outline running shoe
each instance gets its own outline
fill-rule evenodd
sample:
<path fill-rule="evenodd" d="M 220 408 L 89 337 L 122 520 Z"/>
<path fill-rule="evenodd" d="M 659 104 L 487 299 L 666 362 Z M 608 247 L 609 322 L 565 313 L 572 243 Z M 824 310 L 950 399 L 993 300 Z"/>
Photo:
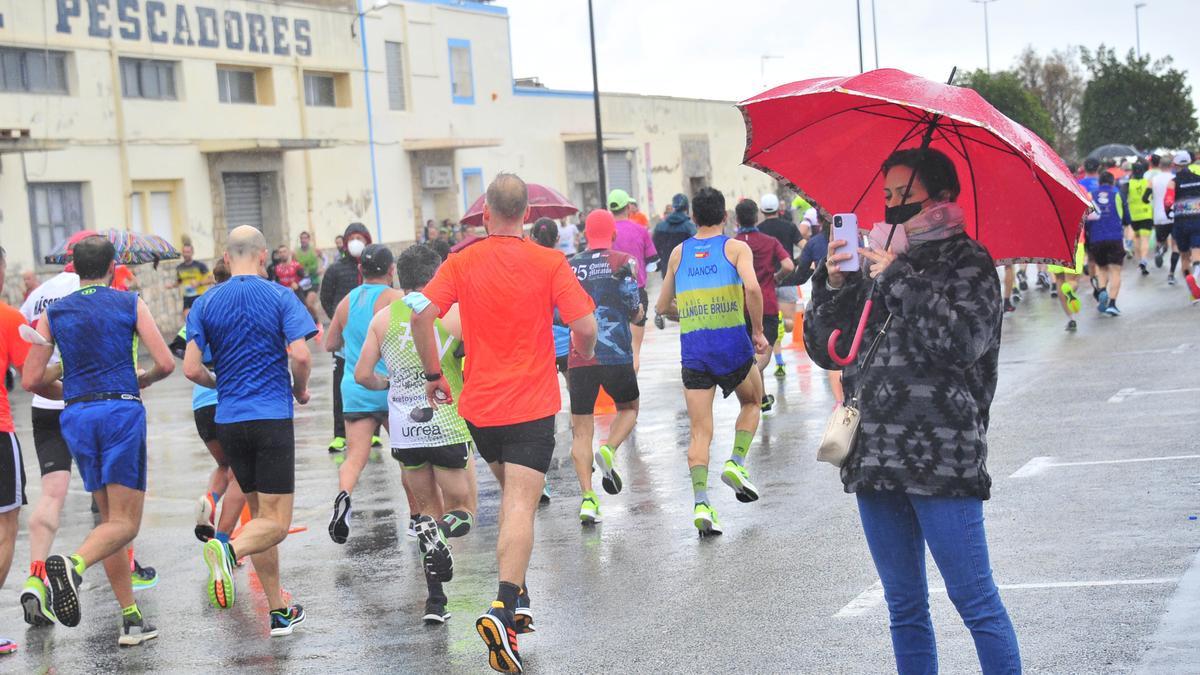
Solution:
<path fill-rule="evenodd" d="M 761 404 L 761 414 L 765 416 L 773 414 L 775 399 L 774 395 L 768 394 L 763 397 Z"/>
<path fill-rule="evenodd" d="M 274 637 L 290 635 L 299 624 L 303 623 L 306 617 L 303 607 L 298 604 L 293 604 L 285 610 L 272 610 L 270 613 L 270 635 Z"/>
<path fill-rule="evenodd" d="M 594 492 L 588 492 L 583 495 L 580 510 L 580 520 L 583 525 L 592 525 L 601 520 L 599 504 Z"/>
<path fill-rule="evenodd" d="M 346 448 L 346 439 L 341 436 L 335 436 L 329 444 L 328 448 L 328 452 L 335 453 L 343 452 Z"/>
<path fill-rule="evenodd" d="M 1105 314 L 1109 303 L 1109 296 L 1106 289 L 1102 289 L 1097 298 L 1098 305 L 1097 308 L 1101 314 Z"/>
<path fill-rule="evenodd" d="M 40 577 L 31 575 L 27 580 L 20 596 L 20 603 L 23 609 L 25 622 L 32 626 L 45 626 L 52 625 L 55 621 L 55 617 L 49 606 L 47 588 L 44 582 Z"/>
<path fill-rule="evenodd" d="M 435 581 L 448 582 L 453 579 L 453 560 L 450 548 L 442 531 L 431 516 L 422 516 L 416 526 L 419 548 L 422 554 L 422 561 L 426 575 Z"/>
<path fill-rule="evenodd" d="M 143 617 L 123 616 L 121 633 L 118 639 L 119 646 L 134 646 L 158 637 L 158 629 Z"/>
<path fill-rule="evenodd" d="M 1098 300 L 1101 290 L 1098 280 L 1095 276 L 1090 276 L 1089 280 L 1093 289 L 1093 297 Z"/>
<path fill-rule="evenodd" d="M 660 330 L 665 329 L 665 318 L 660 314 L 655 314 L 654 321 L 654 325 Z"/>
<path fill-rule="evenodd" d="M 1010 313 L 1015 312 L 1016 307 L 1011 299 L 1005 297 L 1004 301 L 1003 310 L 1006 313 Z"/>
<path fill-rule="evenodd" d="M 1071 332 L 1075 332 L 1077 329 L 1077 322 L 1073 319 L 1068 321 L 1066 327 L 1066 331 Z"/>
<path fill-rule="evenodd" d="M 197 510 L 196 519 L 196 523 L 194 531 L 195 535 L 201 542 L 205 542 L 215 536 L 215 524 L 216 504 L 210 492 L 206 492 L 199 500 Z"/>
<path fill-rule="evenodd" d="M 1063 294 L 1067 301 L 1068 309 L 1073 313 L 1079 313 L 1081 310 L 1081 302 L 1071 283 L 1064 283 L 1062 286 Z"/>
<path fill-rule="evenodd" d="M 551 494 L 549 488 L 548 483 L 545 483 L 543 489 L 541 496 L 539 498 L 539 505 L 545 505 L 551 503 Z"/>
<path fill-rule="evenodd" d="M 371 445 L 372 448 L 381 448 L 383 445 L 381 438 L 378 436 L 372 436 Z"/>
<path fill-rule="evenodd" d="M 718 535 L 722 534 L 716 512 L 712 507 L 705 503 L 699 503 L 694 506 L 693 522 L 701 537 L 712 535 Z"/>
<path fill-rule="evenodd" d="M 1117 306 L 1115 300 L 1114 302 L 1109 303 L 1105 311 L 1106 314 L 1116 317 L 1121 315 L 1121 313 Z"/>
<path fill-rule="evenodd" d="M 1177 283 L 1176 282 L 1175 276 L 1173 273 L 1169 273 L 1167 277 L 1167 284 L 1173 286 Z"/>
<path fill-rule="evenodd" d="M 533 613 L 527 587 L 522 589 L 517 598 L 513 617 L 517 635 L 535 632 L 533 624 Z"/>
<path fill-rule="evenodd" d="M 209 599 L 212 605 L 217 608 L 226 609 L 234 604 L 236 593 L 236 588 L 233 577 L 233 553 L 229 544 L 213 539 L 206 543 L 202 550 L 203 560 L 209 572 L 209 577 L 207 586 Z"/>
<path fill-rule="evenodd" d="M 413 538 L 417 537 L 416 525 L 419 519 L 419 515 L 410 515 L 410 517 L 406 531 L 406 535 Z"/>
<path fill-rule="evenodd" d="M 1049 279 L 1049 275 L 1045 272 L 1039 271 L 1036 278 L 1036 286 L 1038 290 L 1046 290 L 1052 287 Z"/>
<path fill-rule="evenodd" d="M 1011 297 L 1014 304 L 1018 304 L 1021 302 L 1022 298 L 1020 291 L 1016 288 L 1014 288 Z"/>
<path fill-rule="evenodd" d="M 132 590 L 136 592 L 149 589 L 154 587 L 158 584 L 158 579 L 156 571 L 153 567 L 142 567 L 135 558 L 133 562 L 133 569 L 131 573 L 131 578 Z"/>
<path fill-rule="evenodd" d="M 1185 276 L 1185 281 L 1191 294 L 1194 299 L 1200 299 L 1200 283 L 1198 283 L 1195 276 L 1191 274 Z"/>
<path fill-rule="evenodd" d="M 779 363 L 774 370 L 774 376 L 777 378 L 785 378 L 787 374 L 787 371 L 785 366 Z"/>
<path fill-rule="evenodd" d="M 46 574 L 46 583 L 49 594 L 50 604 L 57 621 L 64 626 L 73 627 L 79 625 L 81 612 L 78 593 L 78 588 L 82 580 L 69 557 L 62 555 L 51 555 L 45 560 Z"/>
<path fill-rule="evenodd" d="M 623 485 L 622 480 L 615 467 L 615 452 L 609 445 L 601 445 L 599 449 L 594 453 L 594 459 L 596 464 L 602 473 L 602 486 L 606 493 L 613 495 L 621 493 Z"/>
<path fill-rule="evenodd" d="M 18 648 L 17 644 L 11 640 L 5 639 L 0 639 L 0 654 L 11 654 L 16 652 Z"/>
<path fill-rule="evenodd" d="M 427 625 L 439 625 L 443 624 L 450 618 L 451 614 L 447 609 L 444 601 L 430 598 L 426 600 L 425 608 L 425 612 L 422 618 L 423 622 Z"/>
<path fill-rule="evenodd" d="M 732 460 L 726 460 L 721 478 L 724 483 L 735 491 L 736 497 L 740 502 L 747 503 L 755 501 L 760 497 L 755 487 L 751 482 L 747 471 L 744 466 L 740 465 Z"/>
<path fill-rule="evenodd" d="M 515 627 L 512 614 L 506 610 L 503 603 L 496 599 L 487 612 L 476 619 L 476 630 L 488 648 L 489 664 L 493 670 L 505 673 L 523 673 L 523 666 L 519 652 Z"/>
<path fill-rule="evenodd" d="M 1139 268 L 1143 277 L 1145 276 L 1149 276 L 1150 273 L 1148 269 L 1148 261 L 1144 260 L 1139 263 Z"/>
<path fill-rule="evenodd" d="M 335 499 L 331 519 L 328 528 L 329 534 L 334 543 L 343 544 L 347 541 L 350 532 L 349 523 L 351 512 L 351 496 L 344 490 L 339 492 Z"/>
<path fill-rule="evenodd" d="M 1025 270 L 1017 270 L 1016 276 L 1018 280 L 1018 287 L 1020 291 L 1027 291 L 1028 289 L 1027 275 Z"/>
<path fill-rule="evenodd" d="M 1165 246 L 1161 245 L 1156 246 L 1155 256 L 1154 260 L 1156 268 L 1160 269 L 1163 267 L 1165 251 Z"/>
<path fill-rule="evenodd" d="M 1058 292 L 1057 287 L 1052 285 L 1049 290 L 1050 296 L 1052 299 L 1056 299 L 1058 296 Z"/>

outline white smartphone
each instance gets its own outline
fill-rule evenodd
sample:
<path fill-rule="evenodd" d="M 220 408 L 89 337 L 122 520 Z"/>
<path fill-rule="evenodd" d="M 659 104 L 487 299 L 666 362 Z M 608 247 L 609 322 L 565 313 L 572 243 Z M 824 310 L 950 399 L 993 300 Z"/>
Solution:
<path fill-rule="evenodd" d="M 853 257 L 838 263 L 838 269 L 845 272 L 851 272 L 860 270 L 860 257 L 858 248 L 861 244 L 858 228 L 857 216 L 852 213 L 842 213 L 833 215 L 833 230 L 830 237 L 831 241 L 840 240 L 846 242 L 845 246 L 838 250 L 838 253 L 848 253 Z"/>

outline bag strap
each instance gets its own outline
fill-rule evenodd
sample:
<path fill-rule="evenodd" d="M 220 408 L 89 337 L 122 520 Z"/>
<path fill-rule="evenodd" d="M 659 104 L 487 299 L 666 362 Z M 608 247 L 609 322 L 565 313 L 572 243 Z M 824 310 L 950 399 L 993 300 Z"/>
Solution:
<path fill-rule="evenodd" d="M 857 374 L 855 388 L 850 400 L 851 405 L 857 407 L 865 376 L 869 370 L 878 348 L 890 325 L 893 315 L 889 312 L 879 332 L 875 337 L 872 342 L 863 361 L 863 365 L 859 370 Z"/>

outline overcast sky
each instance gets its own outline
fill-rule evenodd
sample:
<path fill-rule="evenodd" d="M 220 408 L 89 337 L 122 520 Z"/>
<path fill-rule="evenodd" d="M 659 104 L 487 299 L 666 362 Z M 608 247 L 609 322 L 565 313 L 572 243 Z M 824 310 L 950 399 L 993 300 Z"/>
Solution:
<path fill-rule="evenodd" d="M 595 0 L 600 90 L 741 101 L 769 86 L 818 76 L 854 74 L 859 68 L 854 0 Z M 969 0 L 875 0 L 879 66 L 899 68 L 934 79 L 945 79 L 954 65 L 961 71 L 985 67 L 984 7 Z M 996 0 L 988 5 L 992 69 L 1009 68 L 1026 44 L 1043 53 L 1075 44 L 1094 48 L 1102 42 L 1124 53 L 1135 46 L 1134 0 Z M 515 77 L 539 76 L 549 88 L 591 89 L 586 0 L 498 0 L 510 13 Z M 1140 13 L 1143 54 L 1174 57 L 1175 67 L 1187 72 L 1200 109 L 1200 0 L 1147 0 Z M 863 52 L 866 69 L 875 67 L 875 49 L 872 41 L 871 0 L 861 0 L 863 15 Z M 763 62 L 763 54 L 780 57 Z"/>

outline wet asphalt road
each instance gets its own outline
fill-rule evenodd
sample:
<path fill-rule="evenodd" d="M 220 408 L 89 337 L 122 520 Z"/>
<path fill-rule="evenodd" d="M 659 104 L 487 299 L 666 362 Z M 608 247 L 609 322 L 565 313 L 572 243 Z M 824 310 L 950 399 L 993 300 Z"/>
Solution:
<path fill-rule="evenodd" d="M 555 498 L 537 515 L 537 543 L 528 579 L 538 630 L 520 642 L 530 672 L 650 671 L 876 673 L 892 669 L 887 619 L 852 497 L 843 493 L 834 468 L 814 462 L 815 446 L 832 402 L 823 372 L 810 365 L 803 353 L 787 349 L 788 377 L 767 379 L 780 410 L 761 425 L 747 464 L 763 496 L 757 504 L 739 504 L 713 470 L 709 492 L 726 528 L 721 538 L 699 540 L 691 523 L 691 494 L 684 457 L 688 433 L 679 380 L 677 329 L 647 331 L 641 376 L 642 414 L 635 435 L 618 455 L 626 490 L 616 497 L 601 494 L 604 522 L 587 530 L 577 523 L 579 493 L 569 461 L 569 429 L 560 415 L 558 448 L 549 481 Z M 990 437 L 994 497 L 985 508 L 995 574 L 1019 635 L 1027 672 L 1200 672 L 1200 521 L 1188 519 L 1200 513 L 1200 307 L 1189 307 L 1180 288 L 1168 289 L 1157 275 L 1127 281 L 1120 318 L 1099 317 L 1087 302 L 1078 335 L 1065 334 L 1056 302 L 1033 290 L 1005 324 L 1001 377 Z M 454 541 L 456 579 L 447 585 L 453 616 L 445 627 L 425 627 L 420 620 L 425 592 L 415 541 L 404 535 L 407 512 L 396 463 L 387 455 L 368 466 L 356 494 L 350 541 L 338 547 L 325 534 L 338 468 L 325 449 L 330 433 L 328 361 L 322 355 L 312 387 L 315 401 L 298 413 L 296 524 L 309 527 L 282 545 L 284 586 L 308 609 L 308 621 L 289 638 L 269 639 L 263 598 L 251 565 L 238 572 L 238 606 L 221 613 L 207 605 L 199 544 L 192 535 L 193 505 L 213 465 L 192 427 L 189 385 L 179 373 L 148 391 L 150 484 L 137 558 L 160 572 L 159 587 L 138 594 L 143 612 L 160 626 L 161 637 L 142 647 L 117 648 L 119 612 L 98 567 L 86 575 L 82 626 L 27 630 L 16 602 L 29 561 L 24 522 L 0 610 L 0 633 L 20 643 L 18 654 L 0 658 L 0 670 L 12 672 L 205 672 L 231 668 L 267 672 L 490 672 L 472 621 L 495 594 L 496 485 L 481 465 L 478 526 L 467 538 Z M 971 640 L 943 592 L 931 596 L 943 672 L 977 672 Z M 68 552 L 91 526 L 89 500 L 75 477 L 55 551 Z M 29 473 L 31 502 L 38 492 L 26 394 L 13 400 Z M 717 404 L 714 468 L 731 447 L 736 403 Z M 941 587 L 930 561 L 931 588 Z"/>

